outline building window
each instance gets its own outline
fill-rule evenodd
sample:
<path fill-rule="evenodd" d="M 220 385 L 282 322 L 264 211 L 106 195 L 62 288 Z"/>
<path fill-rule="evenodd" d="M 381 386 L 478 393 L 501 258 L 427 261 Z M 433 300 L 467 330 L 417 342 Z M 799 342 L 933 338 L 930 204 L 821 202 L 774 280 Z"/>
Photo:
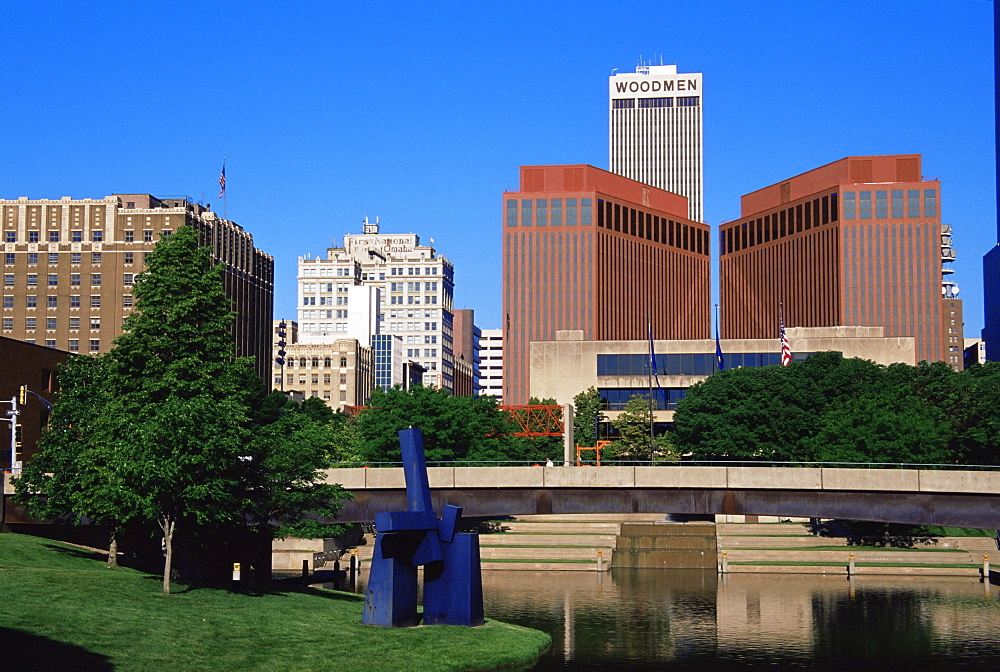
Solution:
<path fill-rule="evenodd" d="M 58 274 L 49 274 L 47 277 L 47 282 L 48 286 L 58 286 Z"/>
<path fill-rule="evenodd" d="M 324 374 L 324 381 L 323 379 L 324 384 L 328 385 L 332 382 L 331 378 L 331 374 Z"/>
<path fill-rule="evenodd" d="M 47 308 L 58 308 L 58 296 L 47 296 Z"/>
<path fill-rule="evenodd" d="M 102 253 L 98 252 L 94 252 L 93 254 L 92 252 L 92 264 L 101 264 L 102 262 Z"/>
<path fill-rule="evenodd" d="M 639 98 L 639 108 L 643 109 L 652 108 L 665 108 L 673 106 L 673 98 L 667 97 L 662 97 L 658 98 Z"/>
<path fill-rule="evenodd" d="M 143 233 L 143 242 L 152 242 L 153 240 L 153 231 L 151 230 L 144 230 Z"/>
<path fill-rule="evenodd" d="M 90 317 L 90 330 L 100 330 L 100 317 Z"/>
<path fill-rule="evenodd" d="M 346 367 L 347 365 L 347 358 L 345 357 L 341 357 L 340 360 L 340 367 Z"/>
<path fill-rule="evenodd" d="M 69 352 L 79 352 L 79 339 L 69 339 Z"/>
<path fill-rule="evenodd" d="M 57 265 L 59 261 L 59 253 L 48 253 L 48 265 Z"/>
<path fill-rule="evenodd" d="M 123 295 L 123 306 L 126 308 L 133 308 L 133 295 Z"/>
<path fill-rule="evenodd" d="M 4 317 L 3 320 L 3 329 L 8 331 L 13 329 L 13 318 L 8 318 Z"/>
<path fill-rule="evenodd" d="M 13 253 L 5 253 L 5 265 L 13 265 L 15 262 L 15 254 Z"/>
<path fill-rule="evenodd" d="M 83 238 L 83 232 L 79 230 L 72 230 L 71 233 L 71 242 L 82 242 Z"/>
<path fill-rule="evenodd" d="M 101 286 L 101 273 L 92 273 L 91 276 L 91 286 Z"/>
<path fill-rule="evenodd" d="M 852 220 L 856 218 L 856 209 L 855 192 L 851 191 L 843 192 L 843 218 L 846 220 Z"/>
<path fill-rule="evenodd" d="M 15 276 L 12 274 L 5 274 L 4 279 L 4 286 L 14 286 L 15 282 Z"/>
<path fill-rule="evenodd" d="M 888 212 L 887 191 L 883 190 L 879 190 L 875 192 L 876 196 L 876 219 L 888 219 Z"/>
<path fill-rule="evenodd" d="M 123 281 L 124 285 L 129 286 L 133 285 L 134 281 L 134 274 L 130 273 L 123 274 Z"/>
<path fill-rule="evenodd" d="M 319 382 L 319 374 L 312 374 L 311 381 L 311 383 L 315 385 L 320 383 Z"/>
<path fill-rule="evenodd" d="M 37 305 L 37 296 L 33 295 L 26 296 L 26 307 L 31 308 L 35 308 Z"/>
<path fill-rule="evenodd" d="M 937 217 L 936 189 L 924 189 L 924 217 Z"/>
<path fill-rule="evenodd" d="M 38 282 L 38 278 L 37 274 L 27 274 L 27 286 L 37 286 Z"/>
<path fill-rule="evenodd" d="M 71 253 L 71 264 L 78 265 L 82 262 L 82 254 L 78 252 L 73 252 L 75 253 Z"/>
<path fill-rule="evenodd" d="M 28 232 L 29 236 L 28 243 L 39 243 L 39 233 L 36 229 Z"/>
<path fill-rule="evenodd" d="M 699 106 L 700 102 L 700 97 L 696 96 L 689 97 L 677 97 L 677 107 L 695 107 Z"/>
<path fill-rule="evenodd" d="M 912 190 L 908 190 L 907 197 L 907 216 L 910 218 L 919 218 L 920 216 L 919 189 L 914 189 Z"/>
<path fill-rule="evenodd" d="M 535 203 L 536 213 L 535 217 L 537 226 L 547 226 L 547 199 L 536 199 Z"/>
<path fill-rule="evenodd" d="M 590 226 L 592 223 L 592 199 L 588 198 L 580 199 L 581 207 L 581 225 L 586 226 Z"/>
<path fill-rule="evenodd" d="M 96 352 L 100 351 L 100 339 L 90 339 L 89 344 L 89 350 L 92 352 Z"/>
<path fill-rule="evenodd" d="M 99 308 L 101 305 L 101 295 L 93 295 L 90 302 L 91 308 Z"/>
<path fill-rule="evenodd" d="M 81 274 L 71 274 L 70 277 L 71 286 L 81 286 Z"/>
<path fill-rule="evenodd" d="M 10 243 L 16 243 L 16 231 L 7 231 L 5 234 L 5 242 Z"/>
<path fill-rule="evenodd" d="M 27 330 L 32 330 L 36 329 L 36 317 L 28 317 L 25 322 L 25 326 Z"/>
<path fill-rule="evenodd" d="M 92 230 L 92 242 L 103 242 L 103 230 Z"/>
<path fill-rule="evenodd" d="M 515 199 L 509 199 L 506 203 L 506 225 L 509 227 L 517 227 L 517 209 L 518 201 Z"/>
<path fill-rule="evenodd" d="M 859 194 L 859 219 L 871 219 L 871 191 L 861 191 Z"/>
<path fill-rule="evenodd" d="M 525 199 L 521 201 L 521 227 L 533 226 L 533 201 L 530 199 Z"/>
<path fill-rule="evenodd" d="M 4 308 L 14 308 L 14 296 L 4 296 L 3 305 Z"/>
<path fill-rule="evenodd" d="M 124 230 L 124 242 L 134 242 L 134 230 Z"/>
<path fill-rule="evenodd" d="M 46 330 L 53 330 L 57 329 L 57 318 L 53 317 L 47 317 L 46 320 Z"/>
<path fill-rule="evenodd" d="M 70 308 L 79 308 L 81 304 L 81 297 L 78 295 L 71 295 L 70 298 Z"/>
<path fill-rule="evenodd" d="M 124 252 L 124 263 L 127 264 L 132 264 L 134 260 L 134 253 L 130 252 L 126 252 L 125 254 Z"/>
<path fill-rule="evenodd" d="M 69 328 L 72 330 L 78 330 L 80 326 L 80 317 L 69 317 Z"/>
<path fill-rule="evenodd" d="M 28 253 L 28 265 L 37 265 L 39 260 L 38 253 Z"/>
<path fill-rule="evenodd" d="M 633 109 L 635 106 L 635 99 L 631 98 L 626 99 L 613 99 L 612 102 L 613 109 Z"/>
<path fill-rule="evenodd" d="M 345 390 L 340 390 L 339 393 L 339 400 L 341 401 L 345 401 L 347 397 L 347 391 Z"/>
<path fill-rule="evenodd" d="M 48 238 L 49 242 L 58 243 L 60 238 L 60 234 L 58 230 L 50 230 L 48 233 Z"/>

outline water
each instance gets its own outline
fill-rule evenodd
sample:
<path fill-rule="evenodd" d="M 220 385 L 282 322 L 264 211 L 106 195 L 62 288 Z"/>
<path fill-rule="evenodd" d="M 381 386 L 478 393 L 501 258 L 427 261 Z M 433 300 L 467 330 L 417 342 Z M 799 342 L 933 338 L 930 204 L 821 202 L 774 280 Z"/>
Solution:
<path fill-rule="evenodd" d="M 1000 586 L 987 587 L 972 577 L 860 577 L 850 583 L 845 576 L 736 574 L 720 577 L 712 570 L 614 570 L 609 573 L 489 571 L 483 573 L 485 610 L 488 617 L 549 632 L 554 641 L 533 670 L 726 670 L 835 670 L 845 672 L 860 670 L 1000 670 Z"/>

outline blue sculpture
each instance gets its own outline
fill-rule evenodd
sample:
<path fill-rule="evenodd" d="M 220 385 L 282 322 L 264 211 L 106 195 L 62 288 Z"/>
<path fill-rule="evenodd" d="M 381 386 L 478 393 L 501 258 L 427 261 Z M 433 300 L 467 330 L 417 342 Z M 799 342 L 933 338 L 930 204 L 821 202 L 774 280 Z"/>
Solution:
<path fill-rule="evenodd" d="M 362 624 L 389 627 L 417 626 L 421 618 L 417 611 L 417 566 L 424 566 L 424 604 L 423 623 L 475 626 L 484 624 L 481 569 L 478 534 L 454 532 L 462 512 L 462 507 L 444 505 L 440 521 L 432 506 L 421 430 L 410 428 L 399 432 L 406 488 L 408 510 L 375 514 L 377 533 Z"/>

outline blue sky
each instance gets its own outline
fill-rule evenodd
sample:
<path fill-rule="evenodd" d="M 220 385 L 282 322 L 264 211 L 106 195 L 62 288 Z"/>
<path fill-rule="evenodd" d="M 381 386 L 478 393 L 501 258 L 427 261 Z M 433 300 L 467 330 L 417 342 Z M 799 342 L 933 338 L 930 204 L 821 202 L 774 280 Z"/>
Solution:
<path fill-rule="evenodd" d="M 474 308 L 483 329 L 501 326 L 501 193 L 517 189 L 519 165 L 580 163 L 607 168 L 607 78 L 613 69 L 632 70 L 640 57 L 677 64 L 680 71 L 704 72 L 705 218 L 713 225 L 739 216 L 739 195 L 848 155 L 922 153 L 925 176 L 942 179 L 942 217 L 954 230 L 967 336 L 978 336 L 983 323 L 981 257 L 996 241 L 993 146 L 992 3 L 985 0 L 730 1 L 435 3 L 395 2 L 37 2 L 4 3 L 0 47 L 0 197 L 79 198 L 134 192 L 191 196 L 220 210 L 217 180 L 223 156 L 227 157 L 228 215 L 253 234 L 256 245 L 276 257 L 276 317 L 294 318 L 296 257 L 319 254 L 346 233 L 359 233 L 362 217 L 380 217 L 383 233 L 416 232 L 456 264 L 456 308 Z"/>

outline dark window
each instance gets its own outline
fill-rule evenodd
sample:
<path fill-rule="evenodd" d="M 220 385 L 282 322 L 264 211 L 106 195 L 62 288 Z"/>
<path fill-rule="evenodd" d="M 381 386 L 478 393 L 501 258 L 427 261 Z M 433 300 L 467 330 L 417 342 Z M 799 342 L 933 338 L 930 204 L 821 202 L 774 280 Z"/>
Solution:
<path fill-rule="evenodd" d="M 628 99 L 613 99 L 612 103 L 613 105 L 613 109 L 631 109 L 635 107 L 635 99 L 630 98 Z"/>
<path fill-rule="evenodd" d="M 843 218 L 846 220 L 852 220 L 856 218 L 855 203 L 855 192 L 848 191 L 843 193 Z M 808 227 L 808 217 L 807 219 L 807 229 Z"/>
<path fill-rule="evenodd" d="M 919 190 L 915 189 L 911 190 L 908 190 L 907 199 L 907 209 L 908 211 L 907 216 L 910 218 L 919 218 L 920 216 Z"/>
<path fill-rule="evenodd" d="M 888 192 L 885 190 L 879 190 L 875 192 L 876 198 L 876 213 L 875 215 L 876 219 L 888 219 Z"/>
<path fill-rule="evenodd" d="M 665 97 L 659 98 L 643 98 L 639 99 L 639 108 L 664 108 L 673 106 L 673 98 Z"/>
<path fill-rule="evenodd" d="M 699 106 L 700 102 L 700 97 L 696 96 L 690 97 L 677 97 L 677 107 L 695 107 Z"/>
<path fill-rule="evenodd" d="M 937 208 L 936 189 L 924 189 L 924 217 L 937 217 Z"/>
<path fill-rule="evenodd" d="M 891 191 L 891 198 L 892 218 L 902 218 L 904 214 L 903 196 L 904 192 L 900 189 L 895 189 Z"/>

